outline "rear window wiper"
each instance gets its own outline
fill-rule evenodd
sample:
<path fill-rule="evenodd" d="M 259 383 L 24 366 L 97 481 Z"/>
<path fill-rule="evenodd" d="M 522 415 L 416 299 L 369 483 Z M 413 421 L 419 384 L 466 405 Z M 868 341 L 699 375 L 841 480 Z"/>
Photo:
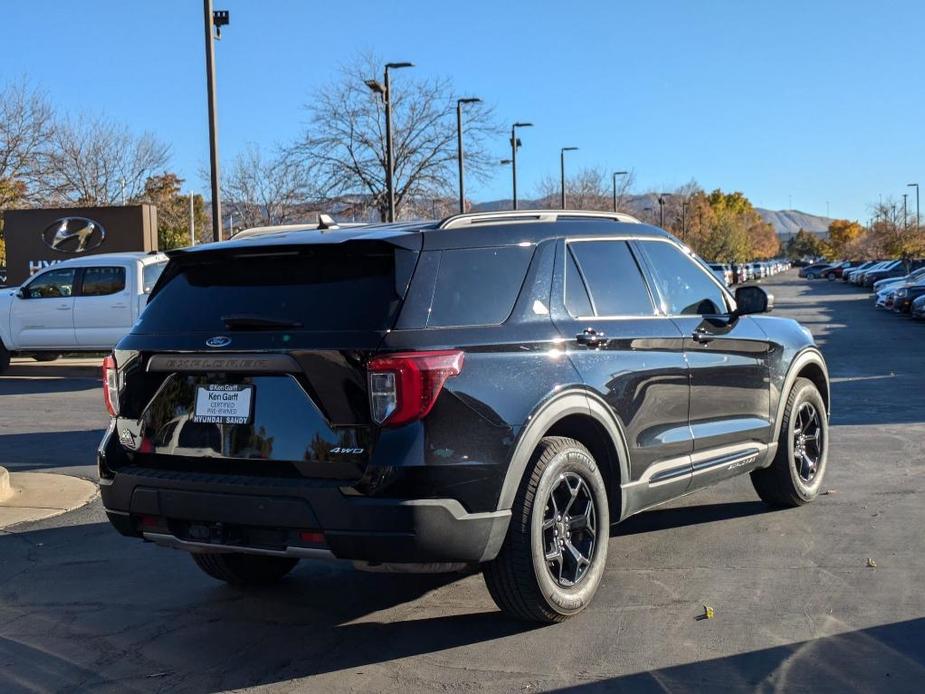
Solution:
<path fill-rule="evenodd" d="M 255 314 L 233 314 L 220 317 L 228 330 L 263 330 L 300 328 L 304 325 L 299 321 L 269 317 Z"/>

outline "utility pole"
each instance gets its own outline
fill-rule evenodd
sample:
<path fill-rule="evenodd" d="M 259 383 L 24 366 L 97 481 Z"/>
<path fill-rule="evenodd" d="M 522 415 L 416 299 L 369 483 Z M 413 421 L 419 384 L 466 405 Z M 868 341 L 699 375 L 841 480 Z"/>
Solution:
<path fill-rule="evenodd" d="M 902 193 L 903 201 L 903 230 L 907 232 L 908 226 L 908 222 L 907 203 L 908 193 Z"/>
<path fill-rule="evenodd" d="M 511 136 L 510 140 L 512 152 L 511 156 L 512 178 L 512 209 L 518 210 L 517 187 L 517 181 L 516 158 L 518 148 L 521 146 L 521 142 L 517 137 L 516 132 L 517 128 L 532 127 L 534 124 L 527 122 L 516 122 L 512 125 L 511 132 Z"/>
<path fill-rule="evenodd" d="M 560 163 L 561 185 L 561 201 L 560 209 L 566 209 L 566 190 L 565 167 L 565 151 L 575 151 L 579 147 L 569 146 L 560 148 Z"/>
<path fill-rule="evenodd" d="M 190 236 L 191 246 L 196 245 L 195 228 L 194 205 L 194 194 L 190 191 L 189 198 L 189 216 Z"/>
<path fill-rule="evenodd" d="M 613 212 L 618 212 L 617 197 L 617 185 L 616 181 L 618 176 L 622 175 L 626 175 L 629 173 L 626 171 L 619 171 L 613 173 L 612 177 L 613 185 Z"/>
<path fill-rule="evenodd" d="M 463 138 L 462 115 L 462 105 L 481 102 L 481 99 L 474 97 L 469 98 L 461 98 L 457 99 L 457 129 L 459 188 L 459 214 L 465 213 L 464 171 L 464 157 Z"/>
<path fill-rule="evenodd" d="M 204 16 L 205 42 L 210 150 L 211 201 L 212 213 L 213 241 L 221 241 L 222 235 L 222 226 L 220 188 L 220 176 L 218 144 L 215 72 L 214 41 L 221 39 L 221 27 L 230 24 L 230 15 L 228 11 L 212 11 L 212 0 L 203 0 Z M 213 29 L 215 34 L 213 39 Z"/>
<path fill-rule="evenodd" d="M 393 179 L 394 175 L 394 163 L 392 125 L 392 104 L 390 82 L 390 70 L 395 69 L 414 67 L 414 63 L 406 62 L 394 62 L 385 64 L 383 84 L 371 79 L 365 82 L 370 89 L 382 97 L 385 111 L 386 139 L 386 162 L 387 214 L 387 222 L 395 222 L 395 200 Z"/>
<path fill-rule="evenodd" d="M 664 205 L 666 202 L 665 198 L 672 196 L 670 193 L 663 193 L 658 196 L 659 214 L 659 226 L 664 229 Z"/>
<path fill-rule="evenodd" d="M 919 183 L 911 183 L 906 186 L 909 187 L 914 187 L 916 190 L 916 223 L 915 228 L 917 233 L 919 231 L 920 223 L 919 190 Z"/>

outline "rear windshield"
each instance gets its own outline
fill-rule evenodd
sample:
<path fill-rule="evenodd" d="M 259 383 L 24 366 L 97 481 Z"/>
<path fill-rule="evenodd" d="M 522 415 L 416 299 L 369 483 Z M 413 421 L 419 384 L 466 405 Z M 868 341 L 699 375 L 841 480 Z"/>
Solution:
<path fill-rule="evenodd" d="M 183 258 L 172 261 L 134 331 L 138 334 L 186 332 L 221 332 L 230 329 L 229 320 L 240 330 L 271 329 L 276 322 L 286 331 L 377 330 L 391 328 L 417 254 L 382 244 L 373 248 L 316 247 L 285 253 L 205 256 L 201 258 Z M 396 262 L 400 270 L 396 278 Z"/>

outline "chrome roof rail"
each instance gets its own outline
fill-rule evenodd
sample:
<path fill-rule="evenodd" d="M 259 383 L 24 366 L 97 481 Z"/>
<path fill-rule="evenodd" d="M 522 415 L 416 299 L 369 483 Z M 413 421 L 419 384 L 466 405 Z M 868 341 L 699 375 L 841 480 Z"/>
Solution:
<path fill-rule="evenodd" d="M 471 226 L 495 224 L 538 223 L 550 223 L 555 222 L 562 218 L 582 218 L 608 220 L 625 223 L 642 223 L 638 219 L 630 215 L 622 213 L 575 210 L 507 210 L 501 211 L 460 214 L 446 218 L 439 225 L 438 229 L 450 229 Z"/>

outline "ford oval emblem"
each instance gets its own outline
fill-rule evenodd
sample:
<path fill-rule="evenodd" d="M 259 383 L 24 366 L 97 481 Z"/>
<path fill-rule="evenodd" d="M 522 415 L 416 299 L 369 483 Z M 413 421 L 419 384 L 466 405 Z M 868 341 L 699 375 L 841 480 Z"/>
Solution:
<path fill-rule="evenodd" d="M 44 243 L 53 250 L 64 253 L 77 254 L 93 250 L 101 246 L 105 239 L 105 229 L 100 223 L 84 217 L 65 217 L 54 221 L 43 231 L 42 236 Z"/>
<path fill-rule="evenodd" d="M 208 347 L 219 348 L 225 347 L 231 344 L 231 338 L 224 336 L 214 336 L 205 341 Z"/>

